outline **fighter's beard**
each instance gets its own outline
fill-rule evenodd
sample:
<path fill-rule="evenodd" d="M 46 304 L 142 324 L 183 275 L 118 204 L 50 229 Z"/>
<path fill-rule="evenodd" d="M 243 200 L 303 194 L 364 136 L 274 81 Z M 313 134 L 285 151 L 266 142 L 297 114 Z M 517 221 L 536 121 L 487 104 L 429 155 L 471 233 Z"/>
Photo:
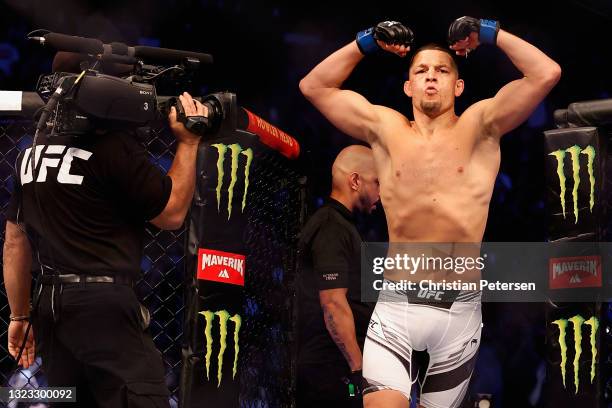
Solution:
<path fill-rule="evenodd" d="M 436 100 L 437 101 L 426 101 L 422 100 L 420 104 L 422 112 L 429 116 L 435 115 L 435 114 L 439 113 L 441 106 L 441 105 L 440 101 Z"/>

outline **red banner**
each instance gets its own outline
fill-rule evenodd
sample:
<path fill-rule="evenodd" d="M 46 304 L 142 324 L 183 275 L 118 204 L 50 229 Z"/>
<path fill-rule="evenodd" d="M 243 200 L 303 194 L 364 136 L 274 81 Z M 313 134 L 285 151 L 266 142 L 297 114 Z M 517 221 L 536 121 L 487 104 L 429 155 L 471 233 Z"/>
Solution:
<path fill-rule="evenodd" d="M 602 277 L 601 273 L 602 265 L 601 256 L 596 255 L 594 256 L 564 257 L 560 258 L 551 258 L 549 261 L 549 285 L 551 289 L 563 289 L 579 287 L 602 287 Z"/>
<path fill-rule="evenodd" d="M 294 159 L 298 157 L 300 153 L 300 146 L 296 139 L 246 109 L 243 108 L 248 116 L 248 123 L 247 130 L 259 136 L 259 140 L 264 144 L 278 151 L 289 159 Z"/>
<path fill-rule="evenodd" d="M 200 248 L 198 252 L 198 261 L 197 278 L 201 280 L 206 280 L 244 286 L 245 278 L 245 267 L 246 261 L 244 255 L 230 253 L 216 250 L 204 249 Z"/>

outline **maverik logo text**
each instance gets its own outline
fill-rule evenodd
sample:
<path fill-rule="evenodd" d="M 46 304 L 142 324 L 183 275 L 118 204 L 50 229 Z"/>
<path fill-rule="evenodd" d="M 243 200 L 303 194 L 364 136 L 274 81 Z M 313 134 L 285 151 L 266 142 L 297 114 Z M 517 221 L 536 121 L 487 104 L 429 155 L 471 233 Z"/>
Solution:
<path fill-rule="evenodd" d="M 239 157 L 242 155 L 246 156 L 246 161 L 244 169 L 244 190 L 242 196 L 242 202 L 241 209 L 243 212 L 246 205 L 247 192 L 249 185 L 249 176 L 250 168 L 253 158 L 253 152 L 251 148 L 244 149 L 238 144 L 224 145 L 226 144 L 212 144 L 211 146 L 217 149 L 218 154 L 217 165 L 217 178 L 216 195 L 218 211 L 220 213 L 221 197 L 221 192 L 223 188 L 224 170 L 224 164 L 226 152 L 229 148 L 231 161 L 230 180 L 229 186 L 227 187 L 228 195 L 227 209 L 228 213 L 228 220 L 230 219 L 232 211 L 234 188 L 238 178 Z"/>
<path fill-rule="evenodd" d="M 54 168 L 60 167 L 56 179 L 61 184 L 73 184 L 80 185 L 83 181 L 83 176 L 70 173 L 72 162 L 75 157 L 86 161 L 91 157 L 92 153 L 84 150 L 72 147 L 68 148 L 63 145 L 40 145 L 36 146 L 35 157 L 35 165 L 38 169 L 36 182 L 45 182 L 47 178 L 47 168 L 51 167 Z M 31 158 L 32 148 L 27 148 L 24 153 L 20 168 L 20 174 L 21 184 L 24 185 L 33 181 Z"/>
<path fill-rule="evenodd" d="M 574 354 L 573 364 L 574 376 L 575 394 L 577 394 L 579 389 L 579 379 L 580 359 L 582 352 L 582 326 L 586 325 L 590 326 L 591 363 L 590 378 L 592 384 L 595 377 L 595 367 L 597 359 L 597 353 L 596 336 L 599 326 L 599 320 L 594 316 L 587 320 L 580 315 L 576 315 L 568 319 L 559 319 L 552 322 L 552 324 L 557 325 L 559 329 L 559 338 L 558 338 L 561 354 L 561 360 L 560 365 L 563 384 L 566 388 L 566 369 L 568 349 L 566 341 L 566 336 L 568 323 L 571 323 L 573 328 Z"/>
<path fill-rule="evenodd" d="M 220 251 L 200 248 L 198 252 L 198 263 L 197 278 L 203 280 L 207 280 L 244 286 L 245 280 L 245 256 L 243 255 Z"/>
<path fill-rule="evenodd" d="M 569 153 L 571 161 L 572 167 L 573 187 L 572 192 L 574 216 L 576 225 L 578 222 L 578 189 L 580 182 L 580 154 L 587 156 L 587 169 L 589 177 L 590 187 L 590 193 L 589 208 L 591 213 L 594 205 L 594 190 L 595 186 L 594 165 L 594 161 L 596 154 L 595 148 L 590 145 L 583 149 L 576 145 L 569 148 L 555 151 L 548 154 L 555 157 L 557 161 L 557 174 L 559 178 L 560 186 L 560 200 L 564 219 L 566 215 L 565 197 L 566 191 L 566 177 L 564 173 L 564 162 L 566 154 Z"/>
<path fill-rule="evenodd" d="M 239 333 L 242 322 L 241 316 L 237 313 L 230 317 L 230 315 L 226 310 L 222 310 L 214 312 L 207 310 L 198 313 L 204 316 L 205 322 L 205 332 L 204 332 L 206 343 L 205 366 L 206 364 L 206 377 L 209 381 L 209 373 L 210 365 L 213 349 L 213 337 L 212 333 L 213 325 L 216 315 L 218 317 L 219 325 L 219 351 L 217 355 L 217 373 L 218 387 L 220 386 L 222 378 L 223 357 L 227 347 L 228 321 L 233 322 L 233 338 L 234 352 L 232 378 L 233 380 L 237 372 L 237 366 L 239 354 Z"/>
<path fill-rule="evenodd" d="M 565 257 L 561 258 L 551 258 L 549 261 L 549 285 L 551 289 L 560 289 L 576 287 L 602 287 L 602 276 L 601 271 L 602 265 L 601 256 L 595 255 L 593 256 Z"/>

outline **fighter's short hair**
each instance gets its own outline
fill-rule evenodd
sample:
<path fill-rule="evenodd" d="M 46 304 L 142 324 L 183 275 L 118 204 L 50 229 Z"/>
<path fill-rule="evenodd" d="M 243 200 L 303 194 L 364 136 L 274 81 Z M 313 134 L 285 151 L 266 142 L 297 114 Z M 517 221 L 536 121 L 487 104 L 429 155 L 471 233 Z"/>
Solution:
<path fill-rule="evenodd" d="M 451 67 L 458 75 L 459 73 L 458 67 L 456 62 L 454 56 L 449 49 L 438 44 L 434 43 L 429 43 L 425 45 L 418 48 L 413 54 L 410 60 L 409 66 L 409 70 L 411 69 L 418 54 L 423 51 L 430 50 L 434 50 L 443 52 L 449 55 L 451 62 Z"/>

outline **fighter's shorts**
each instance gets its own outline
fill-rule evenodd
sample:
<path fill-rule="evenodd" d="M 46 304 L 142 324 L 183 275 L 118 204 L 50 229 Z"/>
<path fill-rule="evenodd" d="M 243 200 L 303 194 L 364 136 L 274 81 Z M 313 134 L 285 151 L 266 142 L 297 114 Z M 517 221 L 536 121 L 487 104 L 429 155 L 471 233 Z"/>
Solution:
<path fill-rule="evenodd" d="M 434 303 L 420 302 L 422 303 L 408 302 L 406 291 L 382 291 L 380 295 L 369 325 L 363 353 L 363 375 L 366 382 L 364 394 L 381 390 L 394 390 L 402 392 L 409 400 L 412 388 L 418 381 L 420 386 L 420 404 L 427 408 L 448 408 L 459 407 L 464 399 L 475 364 L 481 336 L 482 322 L 480 292 L 456 292 L 452 300 L 437 307 Z"/>

